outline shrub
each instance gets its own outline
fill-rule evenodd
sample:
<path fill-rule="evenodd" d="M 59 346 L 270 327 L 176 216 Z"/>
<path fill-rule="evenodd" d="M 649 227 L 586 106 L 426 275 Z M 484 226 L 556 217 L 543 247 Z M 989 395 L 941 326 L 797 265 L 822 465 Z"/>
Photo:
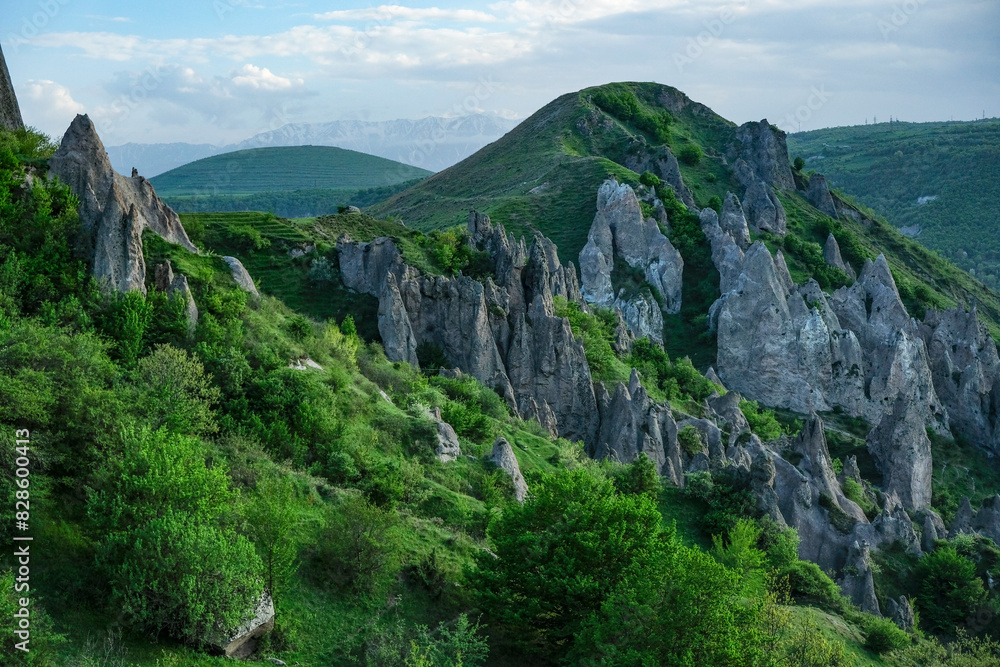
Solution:
<path fill-rule="evenodd" d="M 479 634 L 481 628 L 479 624 L 470 622 L 467 615 L 463 613 L 451 624 L 441 623 L 432 633 L 425 627 L 418 628 L 418 639 L 411 642 L 411 650 L 405 661 L 405 667 L 479 667 L 485 663 L 489 650 L 486 639 Z"/>
<path fill-rule="evenodd" d="M 881 655 L 890 651 L 902 649 L 909 644 L 909 636 L 893 622 L 889 619 L 877 617 L 869 614 L 864 614 L 860 624 L 865 635 L 865 647 L 872 651 Z"/>
<path fill-rule="evenodd" d="M 677 436 L 679 444 L 684 452 L 691 456 L 693 456 L 704 451 L 705 444 L 700 431 L 692 425 L 688 425 L 679 431 Z"/>
<path fill-rule="evenodd" d="M 805 160 L 799 156 L 794 159 L 793 166 L 794 170 L 800 172 L 804 169 L 805 165 Z"/>
<path fill-rule="evenodd" d="M 835 582 L 814 563 L 806 561 L 797 561 L 783 573 L 787 577 L 789 585 L 789 591 L 794 600 L 799 603 L 813 603 L 835 613 L 842 613 L 845 607 L 843 598 L 840 589 Z"/>
<path fill-rule="evenodd" d="M 782 435 L 783 430 L 780 423 L 777 420 L 773 411 L 761 408 L 756 401 L 741 400 L 739 404 L 739 408 L 746 418 L 753 432 L 759 436 L 765 442 L 777 439 Z"/>
<path fill-rule="evenodd" d="M 697 144 L 689 143 L 680 149 L 678 157 L 680 161 L 689 166 L 697 166 L 701 161 L 704 155 L 703 151 Z"/>
<path fill-rule="evenodd" d="M 401 564 L 400 523 L 397 515 L 357 496 L 349 496 L 338 505 L 328 508 L 326 524 L 317 542 L 316 560 L 319 570 L 337 585 L 350 588 L 365 594 L 374 594 L 386 588 L 395 578 Z"/>
<path fill-rule="evenodd" d="M 930 632 L 951 634 L 969 616 L 974 613 L 986 598 L 983 582 L 976 576 L 974 563 L 958 553 L 953 546 L 949 545 L 940 548 L 926 555 L 917 563 L 915 574 L 918 584 L 917 601 L 923 627 Z"/>
<path fill-rule="evenodd" d="M 648 187 L 655 188 L 660 186 L 662 182 L 660 178 L 651 172 L 647 170 L 640 177 L 640 183 Z"/>

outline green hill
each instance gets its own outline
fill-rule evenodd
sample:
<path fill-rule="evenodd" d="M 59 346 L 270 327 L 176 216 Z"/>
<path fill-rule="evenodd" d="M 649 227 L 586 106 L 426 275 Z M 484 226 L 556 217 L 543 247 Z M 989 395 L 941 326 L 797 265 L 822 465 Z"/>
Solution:
<path fill-rule="evenodd" d="M 974 122 L 893 123 L 824 129 L 790 135 L 788 141 L 790 155 L 804 158 L 806 169 L 824 173 L 834 186 L 848 193 L 885 216 L 891 224 L 947 257 L 993 288 L 1000 286 L 1000 220 L 995 213 L 1000 198 L 1000 119 Z"/>
<path fill-rule="evenodd" d="M 390 160 L 354 151 L 331 147 L 300 146 L 251 149 L 214 156 L 182 166 L 151 179 L 158 194 L 178 212 L 247 211 L 271 211 L 281 216 L 298 217 L 336 212 L 338 207 L 349 205 L 365 206 L 391 195 L 429 176 L 432 172 Z"/>

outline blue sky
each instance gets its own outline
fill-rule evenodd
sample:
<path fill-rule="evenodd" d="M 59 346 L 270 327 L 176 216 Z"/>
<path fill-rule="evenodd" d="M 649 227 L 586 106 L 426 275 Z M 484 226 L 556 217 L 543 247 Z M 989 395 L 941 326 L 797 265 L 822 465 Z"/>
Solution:
<path fill-rule="evenodd" d="M 537 0 L 410 2 L 389 5 L 285 0 L 176 0 L 166 3 L 111 2 L 104 0 L 4 0 L 0 37 L 26 122 L 59 137 L 76 112 L 90 113 L 107 144 L 178 141 L 225 144 L 289 123 L 355 119 L 381 120 L 486 111 L 523 119 L 560 94 L 615 80 L 650 80 L 673 85 L 735 122 L 766 118 L 788 130 L 861 123 L 867 119 L 941 120 L 1000 115 L 1000 3 L 992 0 Z"/>

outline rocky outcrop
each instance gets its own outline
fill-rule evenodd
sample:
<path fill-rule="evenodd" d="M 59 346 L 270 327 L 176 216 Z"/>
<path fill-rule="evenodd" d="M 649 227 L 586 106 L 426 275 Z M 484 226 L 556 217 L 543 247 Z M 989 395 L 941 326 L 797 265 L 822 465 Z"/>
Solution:
<path fill-rule="evenodd" d="M 498 468 L 510 476 L 513 483 L 515 499 L 519 502 L 523 503 L 527 497 L 528 487 L 520 471 L 518 462 L 511 446 L 504 437 L 498 437 L 494 444 L 490 459 Z"/>
<path fill-rule="evenodd" d="M 838 269 L 842 271 L 853 281 L 857 278 L 856 274 L 851 266 L 843 260 L 838 242 L 832 233 L 830 233 L 824 246 L 823 255 L 825 262 L 830 266 Z"/>
<path fill-rule="evenodd" d="M 167 294 L 169 299 L 183 299 L 188 333 L 188 337 L 193 336 L 198 322 L 199 312 L 186 277 L 180 274 L 174 274 L 171 263 L 168 261 L 155 266 L 155 283 L 156 289 Z"/>
<path fill-rule="evenodd" d="M 881 613 L 875 591 L 870 549 L 867 543 L 854 542 L 850 547 L 843 575 L 837 582 L 846 597 L 864 612 L 880 617 Z"/>
<path fill-rule="evenodd" d="M 275 615 L 274 604 L 269 594 L 264 593 L 260 599 L 251 617 L 238 628 L 229 630 L 217 629 L 215 635 L 209 640 L 208 645 L 210 649 L 227 657 L 242 659 L 250 657 L 256 649 L 257 640 L 274 629 Z"/>
<path fill-rule="evenodd" d="M 901 395 L 896 400 L 892 413 L 884 415 L 876 428 L 868 434 L 867 445 L 883 478 L 883 488 L 897 495 L 905 507 L 918 510 L 930 507 L 932 466 L 931 443 L 926 433 L 924 416 L 914 404 Z"/>
<path fill-rule="evenodd" d="M 901 629 L 908 632 L 914 628 L 915 622 L 915 615 L 910 601 L 904 596 L 900 596 L 898 601 L 890 598 L 887 603 L 887 616 Z"/>
<path fill-rule="evenodd" d="M 644 453 L 654 462 L 659 473 L 676 486 L 683 485 L 683 466 L 681 453 L 677 444 L 678 425 L 674 421 L 669 404 L 659 404 L 652 401 L 640 383 L 638 374 L 634 369 L 628 387 L 621 383 L 616 386 L 613 395 L 609 395 L 603 384 L 598 383 L 596 387 L 597 403 L 600 414 L 600 427 L 594 447 L 587 452 L 593 457 L 599 459 L 609 458 L 624 463 L 629 463 Z"/>
<path fill-rule="evenodd" d="M 644 145 L 638 147 L 626 157 L 624 166 L 638 174 L 648 171 L 654 174 L 665 184 L 672 189 L 677 199 L 686 205 L 689 209 L 696 210 L 696 206 L 693 195 L 683 180 L 678 161 L 668 146 L 661 146 L 654 149 L 648 149 Z"/>
<path fill-rule="evenodd" d="M 597 431 L 599 417 L 583 347 L 574 337 L 568 321 L 554 315 L 554 295 L 578 302 L 582 300 L 573 265 L 561 266 L 553 243 L 538 236 L 529 249 L 479 213 L 469 215 L 470 242 L 491 254 L 496 278 L 481 283 L 468 277 L 425 276 L 405 265 L 395 243 L 386 238 L 360 245 L 342 237 L 338 242 L 342 280 L 347 287 L 380 297 L 379 328 L 389 359 L 416 364 L 415 350 L 420 343 L 439 347 L 451 366 L 471 375 L 498 392 L 523 419 L 536 419 L 552 433 L 592 445 Z"/>
<path fill-rule="evenodd" d="M 452 426 L 442 419 L 440 408 L 435 407 L 430 411 L 428 415 L 435 424 L 437 435 L 437 441 L 435 451 L 435 455 L 438 460 L 443 463 L 451 462 L 457 460 L 461 455 L 461 449 L 457 434 Z"/>
<path fill-rule="evenodd" d="M 961 533 L 978 533 L 1000 544 L 1000 495 L 995 495 L 984 500 L 979 510 L 974 512 L 971 507 L 968 497 L 963 497 L 958 511 L 952 523 L 951 530 L 949 537 L 953 537 Z"/>
<path fill-rule="evenodd" d="M 979 321 L 977 312 L 975 308 L 970 311 L 955 309 L 944 311 L 929 311 L 919 329 L 919 334 L 927 349 L 935 392 L 946 408 L 952 430 L 977 446 L 994 453 L 1000 453 L 1000 361 L 996 347 L 985 325 Z"/>
<path fill-rule="evenodd" d="M 240 289 L 254 296 L 259 296 L 259 293 L 253 280 L 249 273 L 239 259 L 231 256 L 221 258 L 226 262 L 230 269 L 234 281 Z"/>
<path fill-rule="evenodd" d="M 807 200 L 818 210 L 832 218 L 837 219 L 838 215 L 826 178 L 821 174 L 814 174 L 810 177 L 808 189 L 805 194 Z"/>
<path fill-rule="evenodd" d="M 739 248 L 745 252 L 749 247 L 751 242 L 748 225 L 743 208 L 738 197 L 733 192 L 728 192 L 719 217 L 719 224 L 722 230 L 731 236 Z"/>
<path fill-rule="evenodd" d="M 93 264 L 93 273 L 105 287 L 117 291 L 145 290 L 145 264 L 142 252 L 142 233 L 148 228 L 172 244 L 180 245 L 194 253 L 199 252 L 188 238 L 176 213 L 157 197 L 151 184 L 144 177 L 127 178 L 115 172 L 93 124 L 88 117 L 80 115 L 76 117 L 64 136 L 60 147 L 49 161 L 50 174 L 67 184 L 80 201 L 80 217 L 85 235 L 85 244 Z"/>
<path fill-rule="evenodd" d="M 2 48 L 0 48 L 0 128 L 11 130 L 18 129 L 24 125 L 15 93 L 6 63 L 3 55 Z"/>
<path fill-rule="evenodd" d="M 727 159 L 734 163 L 741 158 L 749 165 L 757 179 L 770 187 L 785 190 L 794 189 L 794 181 L 789 160 L 785 133 L 771 125 L 765 120 L 745 123 L 736 130 L 735 139 L 727 153 Z"/>
<path fill-rule="evenodd" d="M 630 330 L 638 337 L 647 337 L 662 344 L 663 313 L 674 314 L 680 311 L 683 264 L 683 260 L 652 218 L 644 219 L 635 193 L 630 186 L 608 179 L 598 192 L 597 213 L 588 236 L 588 242 L 580 254 L 581 292 L 585 301 L 603 308 L 620 309 Z M 641 271 L 644 279 L 656 291 L 621 287 L 617 291 L 612 281 L 616 262 L 621 262 L 632 270 Z"/>

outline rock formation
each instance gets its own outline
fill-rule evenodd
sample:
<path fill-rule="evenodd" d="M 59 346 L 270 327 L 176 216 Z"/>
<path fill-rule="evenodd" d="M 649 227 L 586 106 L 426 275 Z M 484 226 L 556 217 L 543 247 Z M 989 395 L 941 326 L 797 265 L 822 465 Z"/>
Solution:
<path fill-rule="evenodd" d="M 238 258 L 227 256 L 222 258 L 229 267 L 233 278 L 238 287 L 254 296 L 259 296 L 259 293 L 252 278 L 249 273 Z"/>
<path fill-rule="evenodd" d="M 889 598 L 887 605 L 888 617 L 899 627 L 903 630 L 908 632 L 912 630 L 915 624 L 915 615 L 911 604 L 905 596 L 900 596 L 899 601 Z"/>
<path fill-rule="evenodd" d="M 946 408 L 952 429 L 977 446 L 994 453 L 1000 453 L 1000 361 L 996 347 L 985 325 L 979 321 L 977 312 L 975 308 L 970 311 L 955 309 L 944 311 L 929 311 L 919 329 L 919 333 L 927 349 L 935 392 Z"/>
<path fill-rule="evenodd" d="M 518 462 L 511 446 L 504 437 L 498 437 L 494 444 L 490 459 L 498 467 L 511 477 L 513 483 L 515 499 L 519 502 L 523 503 L 527 497 L 528 487 L 520 471 Z"/>
<path fill-rule="evenodd" d="M 3 55 L 2 48 L 0 48 L 0 128 L 11 130 L 23 128 L 23 122 L 16 96 L 5 60 Z"/>
<path fill-rule="evenodd" d="M 870 549 L 867 543 L 859 543 L 855 541 L 850 547 L 843 576 L 837 581 L 846 597 L 864 612 L 879 616 L 881 613 L 875 591 Z"/>
<path fill-rule="evenodd" d="M 465 276 L 425 276 L 406 266 L 395 244 L 388 238 L 359 244 L 342 237 L 338 242 L 342 280 L 347 287 L 380 297 L 379 328 L 389 359 L 416 363 L 415 348 L 421 344 L 438 346 L 452 365 L 498 391 L 523 419 L 537 419 L 549 432 L 592 445 L 598 428 L 597 406 L 582 345 L 574 338 L 567 320 L 554 316 L 554 295 L 578 302 L 582 299 L 573 265 L 562 266 L 551 241 L 537 236 L 529 250 L 500 226 L 494 227 L 487 216 L 471 213 L 468 223 L 472 242 L 491 254 L 497 279 L 488 278 L 484 284 Z"/>
<path fill-rule="evenodd" d="M 747 221 L 740 200 L 734 193 L 728 192 L 719 218 L 719 223 L 722 230 L 730 235 L 741 250 L 745 251 L 749 248 L 751 241 Z"/>
<path fill-rule="evenodd" d="M 263 593 L 251 617 L 238 628 L 229 630 L 217 629 L 214 636 L 208 642 L 209 648 L 227 657 L 242 659 L 250 657 L 256 649 L 257 640 L 274 629 L 275 615 L 274 604 L 269 594 Z"/>
<path fill-rule="evenodd" d="M 735 139 L 727 153 L 727 159 L 732 162 L 742 159 L 753 171 L 756 178 L 772 188 L 783 190 L 794 189 L 794 181 L 789 160 L 785 133 L 769 124 L 766 120 L 745 123 L 736 130 Z"/>
<path fill-rule="evenodd" d="M 852 280 L 856 280 L 857 276 L 852 267 L 843 260 L 838 242 L 832 233 L 830 233 L 824 246 L 823 255 L 825 262 L 830 266 L 838 269 L 842 271 Z"/>
<path fill-rule="evenodd" d="M 145 264 L 142 252 L 142 233 L 148 228 L 172 244 L 180 245 L 194 253 L 199 252 L 188 238 L 176 213 L 157 197 L 151 184 L 144 178 L 127 178 L 115 172 L 93 124 L 86 115 L 76 117 L 64 136 L 60 147 L 49 162 L 50 174 L 67 184 L 80 201 L 80 217 L 89 254 L 93 261 L 93 273 L 107 288 L 121 292 L 135 290 L 145 292 Z"/>
<path fill-rule="evenodd" d="M 608 179 L 598 193 L 597 212 L 588 237 L 588 242 L 580 254 L 581 290 L 584 300 L 600 307 L 620 309 L 629 328 L 637 338 L 646 337 L 662 344 L 662 313 L 675 314 L 680 311 L 683 264 L 681 256 L 651 218 L 644 219 L 635 193 L 630 186 Z M 616 290 L 613 281 L 616 262 L 623 262 L 629 269 L 640 271 L 644 279 L 655 291 L 621 287 Z"/>
<path fill-rule="evenodd" d="M 677 199 L 686 205 L 689 209 L 696 210 L 696 205 L 692 193 L 683 180 L 678 162 L 668 146 L 661 146 L 651 150 L 643 146 L 626 157 L 624 166 L 639 174 L 649 171 L 658 177 L 665 184 L 673 190 Z"/>
<path fill-rule="evenodd" d="M 805 195 L 807 200 L 818 210 L 832 218 L 837 219 L 838 215 L 829 186 L 825 177 L 821 174 L 813 174 L 810 178 L 809 185 Z"/>
<path fill-rule="evenodd" d="M 189 336 L 193 336 L 198 322 L 199 312 L 185 276 L 173 273 L 171 262 L 167 261 L 155 267 L 155 283 L 156 289 L 166 293 L 171 300 L 179 298 L 184 300 L 187 325 Z"/>
<path fill-rule="evenodd" d="M 898 395 L 892 413 L 884 415 L 878 425 L 868 434 L 867 445 L 883 477 L 883 488 L 897 495 L 905 507 L 918 510 L 930 507 L 932 466 L 931 445 L 925 430 L 925 420 L 918 407 L 904 396 Z"/>
<path fill-rule="evenodd" d="M 457 434 L 452 426 L 442 419 L 440 408 L 435 408 L 427 414 L 435 423 L 437 434 L 437 442 L 435 450 L 435 455 L 438 460 L 443 463 L 455 461 L 461 454 L 461 449 Z"/>

